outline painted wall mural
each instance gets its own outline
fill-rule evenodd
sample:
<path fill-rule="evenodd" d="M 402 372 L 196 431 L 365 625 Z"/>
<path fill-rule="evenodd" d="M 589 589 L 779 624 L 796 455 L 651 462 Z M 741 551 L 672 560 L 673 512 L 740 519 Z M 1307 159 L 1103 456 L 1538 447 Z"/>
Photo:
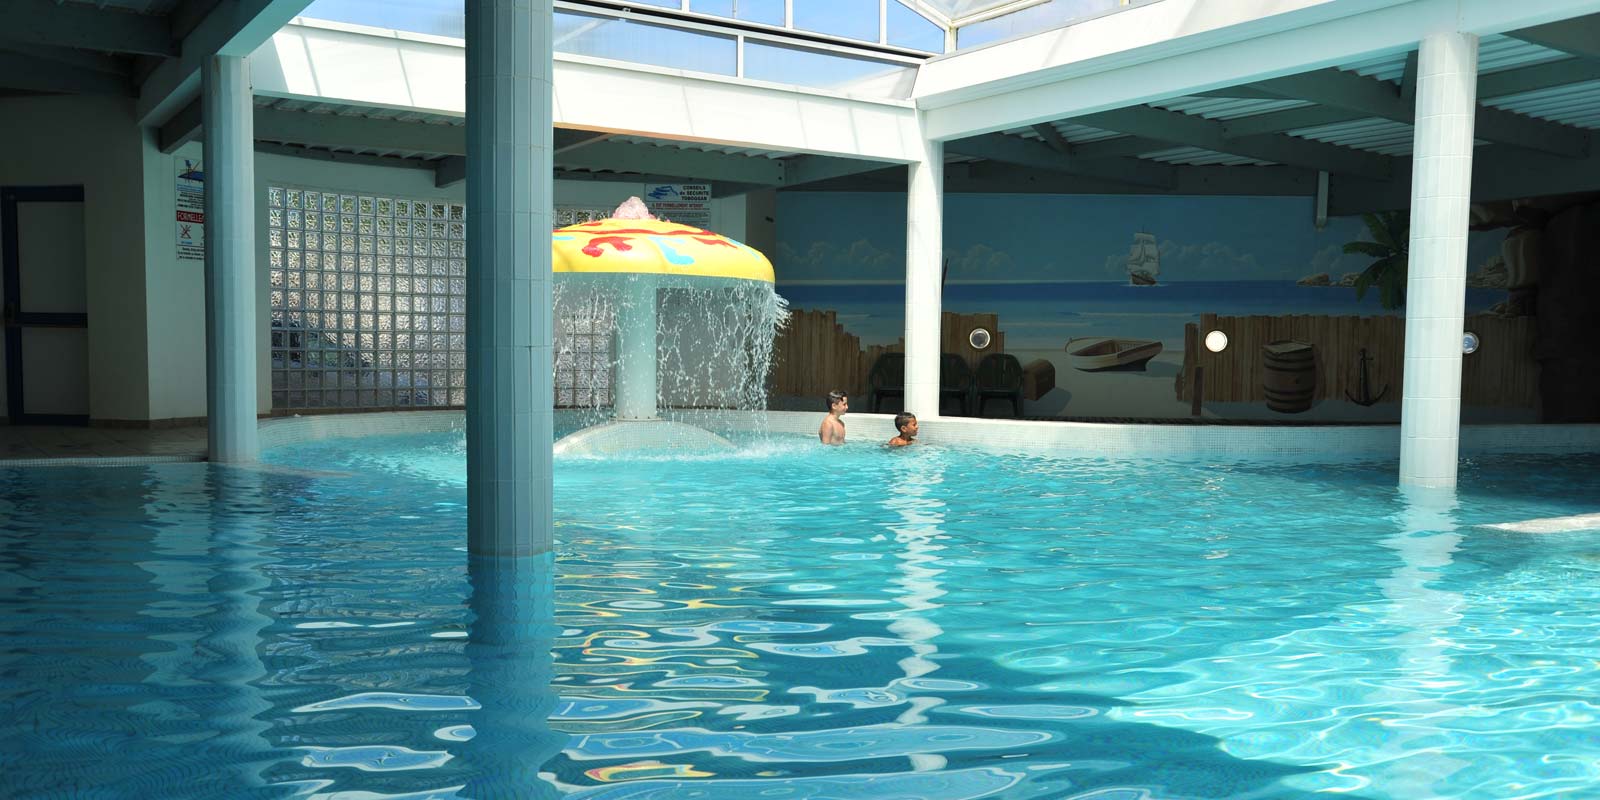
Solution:
<path fill-rule="evenodd" d="M 1026 416 L 1073 418 L 1186 418 L 1195 413 L 1197 387 L 1202 417 L 1225 419 L 1388 421 L 1398 419 L 1404 279 L 1395 262 L 1394 244 L 1406 244 L 1405 215 L 1331 219 L 1317 230 L 1310 198 L 1011 195 L 951 195 L 946 202 L 944 310 L 958 315 L 997 314 L 1005 349 L 1030 370 Z M 892 346 L 903 336 L 904 197 L 894 193 L 784 193 L 778 195 L 777 287 L 796 309 L 831 311 L 840 329 L 859 338 L 862 348 Z M 1506 289 L 1514 280 L 1502 254 L 1505 226 L 1471 234 L 1466 315 L 1486 327 L 1473 381 L 1524 383 L 1526 390 L 1479 393 L 1467 386 L 1464 415 L 1471 421 L 1530 421 L 1536 417 L 1532 395 L 1538 379 L 1531 363 L 1532 317 L 1517 317 Z M 1201 342 L 1211 328 L 1229 332 L 1230 348 L 1213 354 Z"/>

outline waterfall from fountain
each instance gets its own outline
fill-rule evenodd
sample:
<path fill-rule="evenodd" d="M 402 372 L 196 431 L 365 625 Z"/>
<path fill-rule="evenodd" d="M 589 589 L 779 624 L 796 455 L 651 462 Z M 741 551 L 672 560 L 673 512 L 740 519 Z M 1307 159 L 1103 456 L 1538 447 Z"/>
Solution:
<path fill-rule="evenodd" d="M 636 216 L 626 223 L 606 220 L 642 241 L 615 245 L 619 237 L 598 237 L 599 230 L 580 231 L 581 225 L 557 231 L 557 239 L 570 230 L 591 237 L 582 254 L 568 259 L 586 270 L 556 271 L 554 290 L 557 406 L 579 410 L 587 427 L 557 442 L 556 453 L 590 454 L 651 450 L 696 450 L 732 448 L 725 439 L 675 418 L 685 411 L 724 410 L 755 413 L 765 409 L 775 338 L 788 316 L 787 302 L 772 289 L 770 267 L 757 251 L 703 231 L 682 235 L 646 233 Z M 624 253 L 637 265 L 643 255 L 659 252 L 672 266 L 662 269 L 594 268 L 602 256 L 611 255 L 606 245 Z M 714 265 L 703 274 L 694 270 L 724 254 L 758 263 L 767 271 L 765 280 L 744 277 L 742 272 L 718 274 Z M 696 260 L 689 256 L 694 242 L 711 245 L 711 237 L 724 241 Z"/>

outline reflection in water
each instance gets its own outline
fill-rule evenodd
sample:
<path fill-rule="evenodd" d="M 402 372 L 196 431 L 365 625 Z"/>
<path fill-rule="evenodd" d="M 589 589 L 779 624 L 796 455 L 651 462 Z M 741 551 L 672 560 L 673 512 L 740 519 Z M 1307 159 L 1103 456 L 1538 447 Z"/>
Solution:
<path fill-rule="evenodd" d="M 468 688 L 479 707 L 467 715 L 473 732 L 451 746 L 452 752 L 465 761 L 470 776 L 460 796 L 471 798 L 554 798 L 561 793 L 539 773 L 543 764 L 559 752 L 568 737 L 551 729 L 548 721 L 556 702 L 551 687 L 553 668 L 551 650 L 554 638 L 553 553 L 523 557 L 469 556 L 468 575 L 471 587 L 469 606 L 472 613 L 465 651 L 469 662 Z"/>
<path fill-rule="evenodd" d="M 265 738 L 272 704 L 262 696 L 258 684 L 267 673 L 258 651 L 271 618 L 261 610 L 261 593 L 270 583 L 263 571 L 270 559 L 263 541 L 270 529 L 271 509 L 264 496 L 262 474 L 248 469 L 212 465 L 206 474 L 206 496 L 209 502 L 210 539 L 215 572 L 206 585 L 214 602 L 211 613 L 205 616 L 207 633 L 198 640 L 196 651 L 211 655 L 195 676 L 224 690 L 221 703 L 209 713 L 212 724 L 219 730 L 211 746 L 226 755 L 239 786 L 259 787 L 264 784 L 262 772 L 277 759 Z"/>
<path fill-rule="evenodd" d="M 1398 661 L 1395 673 L 1371 699 L 1381 708 L 1405 708 L 1408 722 L 1400 726 L 1385 721 L 1385 737 L 1374 750 L 1374 761 L 1391 765 L 1383 772 L 1382 787 L 1396 797 L 1427 797 L 1441 794 L 1436 788 L 1447 784 L 1450 776 L 1470 764 L 1420 740 L 1437 738 L 1462 709 L 1445 699 L 1453 689 L 1450 630 L 1461 622 L 1465 599 L 1461 594 L 1429 586 L 1449 564 L 1462 540 L 1455 517 L 1458 502 L 1454 490 L 1405 487 L 1400 495 L 1403 505 L 1397 516 L 1398 532 L 1378 543 L 1397 552 L 1402 563 L 1377 583 L 1390 604 L 1385 619 L 1398 633 L 1389 640 Z M 1428 720 L 1426 725 L 1416 724 L 1420 717 Z"/>
<path fill-rule="evenodd" d="M 910 645 L 911 654 L 898 662 L 907 679 L 919 678 L 938 669 L 938 664 L 930 657 L 938 651 L 932 641 L 944 631 L 922 613 L 942 607 L 933 601 L 946 593 L 935 578 L 944 571 L 927 566 L 938 561 L 936 553 L 945 547 L 934 542 L 942 536 L 945 503 L 935 491 L 943 478 L 942 470 L 930 469 L 926 463 L 908 463 L 901 466 L 894 492 L 887 505 L 902 516 L 903 524 L 890 526 L 903 550 L 895 554 L 901 575 L 893 580 L 905 590 L 895 598 L 907 610 L 893 613 L 896 618 L 888 627 Z M 896 718 L 900 724 L 926 723 L 926 711 L 946 701 L 935 693 L 909 697 L 907 710 Z M 910 758 L 914 771 L 929 771 L 943 768 L 947 762 L 943 756 L 932 754 L 914 754 Z"/>

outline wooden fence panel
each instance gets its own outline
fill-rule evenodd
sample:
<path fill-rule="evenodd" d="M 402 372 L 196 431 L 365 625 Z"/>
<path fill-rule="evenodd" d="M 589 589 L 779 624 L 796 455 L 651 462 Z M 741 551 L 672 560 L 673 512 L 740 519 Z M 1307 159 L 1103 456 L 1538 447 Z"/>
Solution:
<path fill-rule="evenodd" d="M 904 352 L 903 339 L 893 344 L 862 347 L 859 337 L 846 331 L 838 322 L 835 311 L 792 310 L 788 324 L 774 343 L 774 364 L 770 384 L 773 394 L 793 396 L 821 396 L 835 389 L 842 389 L 854 395 L 863 395 L 867 387 L 868 374 L 879 356 L 888 352 Z M 999 328 L 998 315 L 993 313 L 963 314 L 942 312 L 941 352 L 960 354 L 974 371 L 984 355 L 1005 351 L 1005 334 Z M 991 345 L 980 351 L 971 346 L 967 336 L 975 327 L 983 327 L 991 333 Z"/>
<path fill-rule="evenodd" d="M 1228 317 L 1205 313 L 1191 338 L 1186 329 L 1183 371 L 1176 386 L 1179 401 L 1192 400 L 1190 376 L 1194 367 L 1205 367 L 1204 400 L 1219 402 L 1264 402 L 1265 369 L 1261 353 L 1263 345 L 1286 339 L 1308 342 L 1317 347 L 1317 399 L 1342 399 L 1361 393 L 1359 354 L 1366 348 L 1369 390 L 1375 396 L 1387 386 L 1382 403 L 1398 403 L 1403 393 L 1404 318 L 1396 316 L 1340 317 L 1297 315 Z M 1466 406 L 1529 407 L 1538 403 L 1538 363 L 1533 359 L 1534 319 L 1530 317 L 1509 318 L 1486 314 L 1466 317 L 1465 328 L 1480 335 L 1480 350 L 1463 358 L 1462 397 Z M 1229 338 L 1229 347 L 1221 353 L 1211 353 L 1200 343 L 1211 330 L 1222 330 Z"/>

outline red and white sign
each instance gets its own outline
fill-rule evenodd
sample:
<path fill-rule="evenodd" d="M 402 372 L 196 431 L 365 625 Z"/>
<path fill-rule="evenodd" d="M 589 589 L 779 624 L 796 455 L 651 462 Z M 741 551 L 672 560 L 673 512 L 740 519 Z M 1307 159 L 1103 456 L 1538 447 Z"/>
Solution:
<path fill-rule="evenodd" d="M 204 261 L 205 220 L 204 203 L 204 174 L 201 160 L 179 158 L 176 191 L 176 250 L 178 261 Z"/>

